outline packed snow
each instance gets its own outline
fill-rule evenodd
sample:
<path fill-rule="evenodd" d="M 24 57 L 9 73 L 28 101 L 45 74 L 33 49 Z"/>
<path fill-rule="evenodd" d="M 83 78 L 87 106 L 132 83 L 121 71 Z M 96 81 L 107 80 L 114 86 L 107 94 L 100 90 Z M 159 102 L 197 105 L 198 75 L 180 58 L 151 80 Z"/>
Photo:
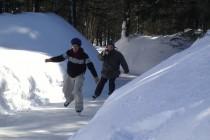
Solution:
<path fill-rule="evenodd" d="M 116 91 L 108 98 L 106 86 L 101 97 L 95 101 L 90 100 L 95 88 L 95 83 L 87 69 L 86 79 L 83 90 L 85 98 L 85 109 L 81 116 L 77 115 L 74 110 L 74 103 L 67 108 L 62 107 L 64 99 L 62 91 L 63 77 L 65 76 L 66 62 L 60 63 L 45 63 L 44 60 L 49 57 L 62 54 L 70 47 L 70 40 L 74 37 L 78 37 L 82 39 L 83 44 L 82 46 L 89 55 L 100 75 L 101 65 L 97 57 L 97 52 L 87 40 L 78 32 L 61 18 L 53 14 L 31 13 L 16 14 L 18 15 L 6 14 L 0 15 L 0 97 L 0 139 L 3 140 L 63 140 L 67 139 L 72 140 L 95 140 L 99 138 L 102 140 L 189 140 L 210 140 L 209 132 L 210 128 L 209 112 L 209 82 L 208 78 L 210 66 L 209 61 L 210 57 L 209 53 L 210 31 L 202 38 L 198 40 L 189 48 L 181 52 L 169 46 L 160 44 L 168 41 L 168 37 L 156 37 L 140 36 L 130 39 L 124 38 L 116 43 L 117 49 L 123 52 L 129 64 L 131 71 L 129 75 L 125 74 L 121 74 L 120 78 L 116 81 L 117 87 Z M 143 74 L 137 78 L 131 74 Z M 168 59 L 161 63 L 160 62 L 168 57 Z M 128 50 L 130 45 L 132 49 Z M 147 64 L 142 63 L 147 61 Z"/>
<path fill-rule="evenodd" d="M 210 66 L 209 59 L 210 61 L 210 30 L 204 37 L 196 41 L 190 48 L 171 57 L 150 70 L 122 87 L 114 92 L 112 96 L 108 98 L 102 107 L 88 124 L 68 140 L 80 140 L 84 139 L 89 140 L 98 140 L 99 136 L 101 140 L 178 140 L 210 140 L 209 130 L 210 132 L 210 88 L 209 84 Z"/>
<path fill-rule="evenodd" d="M 71 48 L 70 41 L 73 37 L 78 37 L 82 39 L 82 46 L 89 55 L 95 66 L 99 75 L 100 75 L 101 65 L 97 57 L 97 52 L 89 42 L 76 30 L 61 18 L 53 14 L 31 13 L 25 13 L 13 15 L 5 13 L 0 15 L 1 22 L 0 23 L 0 37 L 1 61 L 1 77 L 0 86 L 1 96 L 0 113 L 3 114 L 10 112 L 31 109 L 32 107 L 54 102 L 59 102 L 63 101 L 63 94 L 61 90 L 62 86 L 63 78 L 65 76 L 66 62 L 60 63 L 45 63 L 44 60 L 49 57 L 63 54 L 70 46 Z M 154 65 L 158 64 L 160 60 L 162 60 L 164 55 L 170 55 L 173 53 L 177 52 L 177 49 L 172 49 L 168 44 L 169 53 L 160 54 L 159 46 L 155 46 L 157 42 L 152 42 L 155 37 L 142 37 L 142 40 L 134 39 L 126 43 L 122 40 L 118 41 L 117 45 L 124 48 L 132 46 L 132 50 L 137 51 L 144 46 L 148 47 L 147 51 L 149 52 L 148 41 L 151 46 L 150 48 L 151 54 L 154 58 L 148 58 L 144 61 L 148 61 L 147 65 Z M 90 97 L 94 92 L 95 84 L 91 74 L 87 70 L 85 85 L 83 90 L 86 97 Z M 127 58 L 128 55 L 135 56 L 128 53 L 125 56 L 128 62 L 132 74 L 136 74 L 133 70 L 139 66 L 141 72 L 145 70 L 146 66 L 139 65 L 136 62 L 142 62 L 143 57 L 137 57 L 134 64 L 129 64 L 133 57 Z M 105 94 L 107 91 L 107 86 L 104 90 Z M 138 46 L 140 41 L 143 46 Z M 156 63 L 152 63 L 152 61 L 156 61 Z M 164 39 L 168 41 L 168 38 Z M 155 51 L 154 48 L 158 48 Z M 159 58 L 159 61 L 155 60 Z"/>
<path fill-rule="evenodd" d="M 78 37 L 82 39 L 82 46 L 88 54 L 95 66 L 98 73 L 100 73 L 101 65 L 97 57 L 97 52 L 93 46 L 83 36 L 64 20 L 54 14 L 32 13 L 13 14 L 0 14 L 0 78 L 0 140 L 35 140 L 39 139 L 50 140 L 64 140 L 75 133 L 80 128 L 87 124 L 101 106 L 108 95 L 104 94 L 97 101 L 92 101 L 91 97 L 94 91 L 96 85 L 88 69 L 83 89 L 84 101 L 84 110 L 80 116 L 74 112 L 74 102 L 67 108 L 63 107 L 64 100 L 62 91 L 63 79 L 66 69 L 66 62 L 60 63 L 45 63 L 45 59 L 53 56 L 62 54 L 71 47 L 70 40 L 74 37 Z M 117 81 L 117 88 L 130 81 L 134 77 L 124 75 L 123 78 Z M 107 89 L 103 90 L 106 93 Z"/>
<path fill-rule="evenodd" d="M 0 114 L 3 114 L 15 111 L 19 111 L 29 109 L 36 106 L 54 102 L 59 102 L 63 101 L 62 84 L 65 73 L 66 62 L 60 63 L 45 63 L 45 59 L 47 58 L 65 53 L 71 46 L 70 41 L 73 37 L 80 37 L 82 40 L 82 46 L 89 55 L 98 71 L 100 68 L 100 63 L 97 58 L 97 52 L 87 40 L 77 31 L 61 18 L 53 14 L 28 13 L 14 15 L 10 14 L 1 14 L 0 17 L 0 65 L 0 78 Z M 90 94 L 94 89 L 94 81 L 89 72 L 87 72 L 86 81 L 85 95 L 90 96 Z"/>
<path fill-rule="evenodd" d="M 179 52 L 183 50 L 180 49 L 181 45 L 180 43 L 180 47 L 175 47 L 172 40 L 173 39 L 178 36 L 175 33 L 174 35 L 166 36 L 136 36 L 127 38 L 123 38 L 116 42 L 116 46 L 119 51 L 123 53 L 127 61 L 129 67 L 132 74 L 140 75 L 147 71 L 153 67 L 174 54 Z M 184 45 L 185 43 L 185 48 L 186 48 L 191 44 L 193 44 L 189 41 L 183 42 Z M 181 39 L 176 41 L 177 42 L 179 41 L 183 38 L 179 38 Z"/>

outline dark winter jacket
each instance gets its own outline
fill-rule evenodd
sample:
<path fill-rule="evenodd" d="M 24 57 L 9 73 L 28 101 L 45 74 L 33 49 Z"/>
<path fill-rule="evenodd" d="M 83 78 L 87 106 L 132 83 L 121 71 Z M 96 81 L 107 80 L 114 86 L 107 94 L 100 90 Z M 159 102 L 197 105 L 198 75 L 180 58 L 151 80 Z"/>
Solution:
<path fill-rule="evenodd" d="M 99 55 L 99 59 L 103 61 L 102 71 L 101 72 L 102 76 L 108 79 L 115 78 L 119 76 L 120 74 L 120 65 L 121 65 L 125 73 L 128 73 L 129 71 L 129 69 L 126 61 L 123 55 L 118 51 L 114 49 L 111 51 L 107 53 L 109 54 L 103 55 L 103 53 L 100 53 Z"/>
<path fill-rule="evenodd" d="M 73 49 L 68 50 L 65 54 L 50 58 L 50 61 L 53 62 L 60 62 L 66 60 L 64 59 L 68 59 L 67 68 L 67 72 L 69 76 L 74 77 L 75 77 L 83 73 L 85 73 L 86 69 L 86 65 L 87 66 L 93 76 L 96 77 L 98 76 L 94 66 L 92 62 L 90 61 L 89 57 L 84 51 L 82 48 L 79 48 L 78 52 L 76 53 L 73 52 Z"/>

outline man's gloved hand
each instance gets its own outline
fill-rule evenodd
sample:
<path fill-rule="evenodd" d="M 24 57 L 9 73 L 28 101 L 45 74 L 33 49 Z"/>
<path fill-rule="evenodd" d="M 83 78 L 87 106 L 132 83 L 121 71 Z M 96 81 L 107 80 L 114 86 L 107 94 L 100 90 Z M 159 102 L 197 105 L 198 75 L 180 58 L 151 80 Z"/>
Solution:
<path fill-rule="evenodd" d="M 102 56 L 105 56 L 109 54 L 108 50 L 103 50 L 102 52 Z"/>

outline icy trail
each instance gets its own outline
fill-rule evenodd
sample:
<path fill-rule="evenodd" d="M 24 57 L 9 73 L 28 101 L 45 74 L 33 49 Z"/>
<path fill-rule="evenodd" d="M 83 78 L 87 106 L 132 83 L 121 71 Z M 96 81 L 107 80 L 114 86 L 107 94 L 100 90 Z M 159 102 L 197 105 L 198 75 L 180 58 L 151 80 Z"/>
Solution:
<path fill-rule="evenodd" d="M 46 106 L 41 107 L 31 111 L 19 112 L 17 114 L 13 115 L 9 115 L 1 116 L 0 119 L 0 139 L 3 140 L 59 140 L 65 140 L 76 131 L 84 125 L 88 123 L 88 122 L 94 115 L 99 108 L 103 103 L 105 101 L 101 100 L 92 101 L 90 100 L 85 100 L 85 108 L 81 115 L 76 114 L 74 110 L 74 101 L 68 108 L 64 108 L 62 103 L 56 104 L 50 104 Z"/>
<path fill-rule="evenodd" d="M 90 121 L 97 111 L 103 104 L 107 96 L 103 94 L 100 98 L 94 101 L 90 98 L 86 98 L 84 102 L 84 110 L 80 116 L 75 111 L 74 106 L 74 102 L 71 103 L 69 107 L 65 108 L 62 103 L 49 104 L 45 106 L 42 106 L 33 110 L 28 111 L 18 112 L 13 115 L 4 115 L 0 116 L 0 140 L 57 140 L 66 140 L 72 135 L 79 129 L 85 125 Z M 121 75 L 123 76 L 117 79 L 116 84 L 117 88 L 123 85 L 135 77 L 127 75 Z"/>

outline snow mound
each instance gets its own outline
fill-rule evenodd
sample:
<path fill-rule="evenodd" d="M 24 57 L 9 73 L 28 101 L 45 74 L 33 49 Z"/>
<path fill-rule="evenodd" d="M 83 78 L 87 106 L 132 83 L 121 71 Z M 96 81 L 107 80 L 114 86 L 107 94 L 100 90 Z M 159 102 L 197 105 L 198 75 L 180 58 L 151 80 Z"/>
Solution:
<path fill-rule="evenodd" d="M 82 46 L 96 66 L 96 70 L 100 69 L 100 63 L 97 58 L 97 51 L 92 46 L 90 42 L 86 40 L 83 36 L 64 20 L 58 16 L 50 13 L 46 14 L 40 13 L 24 13 L 20 14 L 1 14 L 0 17 L 0 67 L 0 114 L 5 113 L 30 109 L 33 107 L 51 102 L 59 102 L 63 101 L 62 87 L 66 69 L 66 62 L 60 63 L 44 63 L 45 59 L 47 58 L 65 53 L 70 46 L 70 40 L 74 37 L 79 37 L 82 41 Z M 85 86 L 84 91 L 87 92 L 85 95 L 91 94 L 95 87 L 90 85 L 95 85 L 94 81 L 89 72 L 86 76 Z"/>
<path fill-rule="evenodd" d="M 209 140 L 210 138 L 210 89 L 209 82 L 210 84 L 210 62 L 209 64 L 210 56 L 210 36 L 207 34 L 206 36 L 198 40 L 189 48 L 171 57 L 142 75 L 114 92 L 110 98 L 105 103 L 88 125 L 69 139 L 72 140 L 79 140 L 83 139 L 90 140 L 98 140 L 99 136 L 101 140 L 178 140 Z"/>
<path fill-rule="evenodd" d="M 42 105 L 49 102 L 58 102 L 63 100 L 63 96 L 57 93 L 61 93 L 61 89 L 59 87 L 63 84 L 61 83 L 62 79 L 62 69 L 57 65 L 50 64 L 48 65 L 45 64 L 44 59 L 49 56 L 42 54 L 26 51 L 21 51 L 13 50 L 1 49 L 0 54 L 1 57 L 0 62 L 1 63 L 0 68 L 0 98 L 1 102 L 0 107 L 0 113 L 4 113 L 8 111 L 12 111 L 29 109 L 32 106 Z"/>
<path fill-rule="evenodd" d="M 117 47 L 119 51 L 123 53 L 130 69 L 130 73 L 138 75 L 142 74 L 161 62 L 176 53 L 181 51 L 180 47 L 175 47 L 172 45 L 172 41 L 169 41 L 175 36 L 173 35 L 169 36 L 137 36 L 130 38 L 118 40 L 120 41 L 116 42 L 116 47 Z M 173 43 L 175 42 L 174 40 Z"/>
<path fill-rule="evenodd" d="M 81 38 L 83 44 L 82 45 L 87 52 L 92 54 L 94 49 L 91 49 L 92 47 L 91 43 L 85 38 L 73 27 L 60 17 L 52 13 L 45 14 L 43 13 L 34 13 L 26 12 L 28 13 L 14 14 L 9 14 L 5 13 L 0 15 L 1 22 L 0 23 L 0 46 L 13 49 L 28 50 L 42 52 L 52 55 L 57 55 L 58 53 L 62 53 L 66 51 L 70 45 L 70 40 L 75 37 Z M 93 54 L 91 57 L 96 58 Z"/>

